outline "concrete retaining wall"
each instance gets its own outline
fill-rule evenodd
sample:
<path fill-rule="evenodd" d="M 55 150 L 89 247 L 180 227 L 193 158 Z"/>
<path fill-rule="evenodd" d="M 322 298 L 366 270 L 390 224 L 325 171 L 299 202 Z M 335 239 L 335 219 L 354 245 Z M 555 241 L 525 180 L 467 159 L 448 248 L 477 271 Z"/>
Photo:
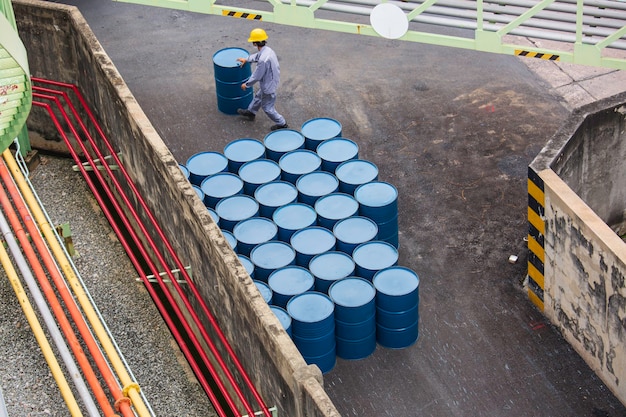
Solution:
<path fill-rule="evenodd" d="M 595 104 L 578 109 L 532 163 L 529 172 L 529 295 L 559 329 L 569 342 L 621 401 L 626 405 L 626 244 L 608 224 L 614 225 L 616 231 L 624 222 L 624 210 L 626 206 L 626 121 L 626 95 L 622 94 Z"/>
<path fill-rule="evenodd" d="M 178 164 L 150 123 L 76 7 L 32 0 L 15 0 L 13 4 L 21 38 L 29 54 L 30 69 L 33 76 L 77 85 L 96 115 L 106 134 L 120 154 L 122 161 L 183 262 L 191 268 L 196 284 L 261 395 L 269 406 L 277 405 L 280 416 L 339 416 L 323 388 L 321 371 L 315 366 L 308 366 L 265 302 L 196 194 L 181 173 Z M 36 107 L 28 121 L 34 147 L 61 151 L 65 148 L 46 114 Z"/>

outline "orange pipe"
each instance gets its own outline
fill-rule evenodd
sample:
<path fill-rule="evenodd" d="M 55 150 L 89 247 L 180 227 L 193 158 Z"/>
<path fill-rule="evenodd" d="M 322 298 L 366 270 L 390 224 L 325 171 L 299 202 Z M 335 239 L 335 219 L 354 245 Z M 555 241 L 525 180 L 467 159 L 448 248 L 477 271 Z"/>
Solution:
<path fill-rule="evenodd" d="M 105 415 L 112 417 L 118 416 L 110 405 L 106 394 L 79 342 L 65 313 L 50 284 L 35 252 L 3 187 L 0 187 L 0 203 L 16 235 L 55 316 L 96 398 Z M 50 254 L 33 222 L 29 212 L 14 183 L 3 160 L 0 160 L 0 177 L 9 191 L 15 205 L 21 216 L 36 247 L 50 274 L 55 281 L 57 288 L 81 333 L 91 352 L 94 347 L 100 352 L 95 341 L 85 325 L 84 320 L 72 297 L 66 298 L 69 293 Z M 101 357 L 93 356 L 99 368 L 103 367 L 109 369 L 107 363 Z M 127 416 L 133 416 L 132 411 Z M 87 335 L 85 339 L 85 329 Z"/>

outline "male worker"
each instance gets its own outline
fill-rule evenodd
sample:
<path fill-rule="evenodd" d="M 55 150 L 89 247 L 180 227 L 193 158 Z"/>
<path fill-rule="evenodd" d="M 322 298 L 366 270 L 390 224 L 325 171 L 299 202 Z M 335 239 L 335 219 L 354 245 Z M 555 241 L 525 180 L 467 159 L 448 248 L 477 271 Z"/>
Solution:
<path fill-rule="evenodd" d="M 246 117 L 253 122 L 260 107 L 275 124 L 271 128 L 272 131 L 288 127 L 283 116 L 278 113 L 275 108 L 276 93 L 280 78 L 280 70 L 278 60 L 275 53 L 266 43 L 268 36 L 263 29 L 257 28 L 251 31 L 248 41 L 258 48 L 258 52 L 250 55 L 246 58 L 236 58 L 240 63 L 253 62 L 257 64 L 255 69 L 251 76 L 241 87 L 244 91 L 258 81 L 260 86 L 253 99 L 247 109 L 237 109 L 238 114 Z"/>

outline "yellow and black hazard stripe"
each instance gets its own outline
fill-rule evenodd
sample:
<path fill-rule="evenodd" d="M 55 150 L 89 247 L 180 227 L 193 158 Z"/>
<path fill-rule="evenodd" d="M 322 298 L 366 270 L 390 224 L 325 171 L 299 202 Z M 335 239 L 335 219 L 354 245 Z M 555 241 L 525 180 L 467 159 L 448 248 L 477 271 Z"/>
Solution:
<path fill-rule="evenodd" d="M 536 52 L 524 50 L 519 50 L 519 49 L 514 51 L 514 55 L 518 56 L 536 58 L 545 60 L 556 61 L 560 61 L 560 55 L 546 53 Z"/>
<path fill-rule="evenodd" d="M 223 10 L 222 13 L 223 16 L 226 16 L 238 18 L 242 18 L 250 20 L 262 20 L 262 15 L 258 14 L 249 13 L 233 11 L 225 10 Z"/>
<path fill-rule="evenodd" d="M 545 227 L 544 215 L 545 213 L 545 205 L 544 182 L 530 166 L 528 172 L 528 219 L 529 229 L 527 238 L 528 240 L 528 295 L 532 302 L 543 311 L 544 303 L 544 273 L 545 251 L 544 241 Z"/>

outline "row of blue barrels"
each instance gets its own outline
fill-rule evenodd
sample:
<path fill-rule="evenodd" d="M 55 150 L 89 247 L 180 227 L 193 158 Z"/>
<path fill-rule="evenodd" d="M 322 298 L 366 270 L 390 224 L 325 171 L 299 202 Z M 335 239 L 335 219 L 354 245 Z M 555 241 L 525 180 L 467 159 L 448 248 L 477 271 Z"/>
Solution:
<path fill-rule="evenodd" d="M 292 266 L 273 272 L 268 283 L 255 280 L 257 287 L 307 362 L 317 364 L 325 374 L 335 366 L 335 356 L 350 360 L 362 359 L 372 354 L 378 344 L 386 348 L 399 349 L 412 345 L 419 338 L 419 277 L 410 269 L 398 266 L 386 268 L 378 272 L 371 281 L 355 276 L 349 276 L 333 283 L 326 293 L 314 290 L 312 274 L 300 267 Z M 276 292 L 277 286 L 271 284 L 279 280 L 278 292 L 286 285 L 292 289 L 298 287 L 298 293 L 290 297 Z"/>

